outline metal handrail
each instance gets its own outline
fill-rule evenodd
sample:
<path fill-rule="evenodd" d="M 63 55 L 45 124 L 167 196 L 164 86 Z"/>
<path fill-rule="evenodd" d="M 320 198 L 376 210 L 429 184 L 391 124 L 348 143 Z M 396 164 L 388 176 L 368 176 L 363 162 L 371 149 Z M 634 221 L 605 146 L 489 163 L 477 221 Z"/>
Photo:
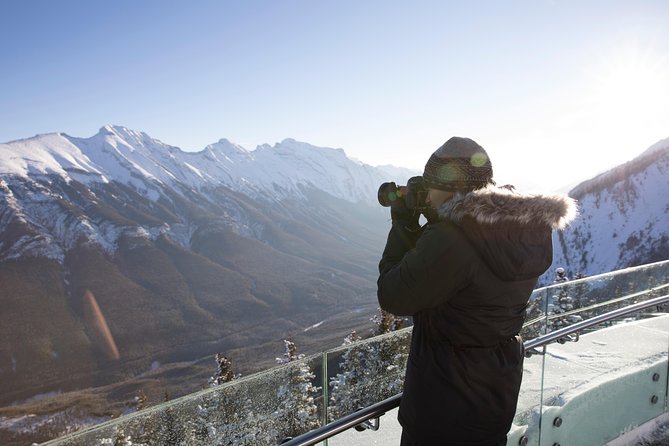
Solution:
<path fill-rule="evenodd" d="M 599 315 L 583 321 L 578 322 L 525 342 L 524 344 L 526 351 L 541 347 L 556 341 L 569 335 L 604 322 L 651 307 L 661 305 L 669 302 L 669 295 L 666 295 L 634 304 Z"/>
<path fill-rule="evenodd" d="M 338 434 L 344 431 L 359 425 L 364 422 L 373 419 L 378 418 L 387 412 L 399 406 L 402 394 L 399 394 L 362 409 L 342 418 L 281 444 L 283 446 L 303 446 L 314 445 Z"/>
<path fill-rule="evenodd" d="M 281 444 L 283 446 L 311 446 L 367 421 L 379 418 L 387 412 L 399 406 L 402 392 L 394 396 L 360 410 L 333 422 L 292 439 Z M 554 331 L 525 342 L 524 346 L 526 351 L 531 351 L 538 347 L 542 347 L 585 329 L 644 309 L 669 303 L 669 294 L 631 305 L 626 307 L 608 312 Z"/>

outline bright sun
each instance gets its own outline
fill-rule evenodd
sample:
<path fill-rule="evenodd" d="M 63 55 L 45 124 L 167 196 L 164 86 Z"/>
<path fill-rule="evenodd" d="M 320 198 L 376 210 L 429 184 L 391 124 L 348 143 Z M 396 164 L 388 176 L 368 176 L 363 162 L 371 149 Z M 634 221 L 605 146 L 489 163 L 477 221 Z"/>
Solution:
<path fill-rule="evenodd" d="M 619 50 L 598 67 L 594 89 L 594 101 L 600 113 L 602 119 L 608 121 L 609 125 L 621 125 L 643 127 L 643 117 L 661 114 L 667 107 L 667 98 L 669 94 L 669 64 L 666 56 L 661 56 L 651 50 L 641 50 L 637 47 L 629 47 Z"/>

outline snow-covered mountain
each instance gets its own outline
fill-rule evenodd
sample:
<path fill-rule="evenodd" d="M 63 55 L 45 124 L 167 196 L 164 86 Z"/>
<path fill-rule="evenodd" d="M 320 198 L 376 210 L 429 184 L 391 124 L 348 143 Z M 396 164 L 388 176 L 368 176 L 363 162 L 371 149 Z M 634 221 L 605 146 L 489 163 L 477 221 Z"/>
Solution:
<path fill-rule="evenodd" d="M 403 181 L 415 173 L 374 167 L 350 160 L 341 149 L 320 148 L 288 139 L 272 147 L 266 144 L 251 152 L 224 139 L 196 153 L 185 152 L 142 133 L 115 126 L 106 126 L 90 139 L 54 133 L 0 145 L 0 340 L 0 405 L 39 393 L 104 384 L 132 377 L 156 363 L 196 360 L 219 351 L 240 351 L 244 360 L 235 360 L 243 373 L 274 362 L 273 342 L 281 349 L 283 338 L 292 337 L 306 353 L 340 342 L 351 330 L 365 325 L 376 311 L 375 286 L 377 264 L 388 227 L 388 211 L 377 204 L 376 193 L 381 181 Z"/>
<path fill-rule="evenodd" d="M 555 252 L 552 272 L 557 267 L 565 267 L 571 277 L 580 274 L 588 276 L 669 258 L 669 138 L 658 142 L 632 160 L 580 184 L 570 191 L 569 195 L 579 202 L 579 217 L 561 234 L 555 240 Z M 552 277 L 547 277 L 549 284 Z"/>
<path fill-rule="evenodd" d="M 377 186 L 387 173 L 382 166 L 378 168 L 350 160 L 342 149 L 323 148 L 289 139 L 272 146 L 265 144 L 251 152 L 225 139 L 210 145 L 200 152 L 185 152 L 176 147 L 167 145 L 144 133 L 117 126 L 105 126 L 92 138 L 76 138 L 60 133 L 48 134 L 0 145 L 0 174 L 24 176 L 57 175 L 67 180 L 73 179 L 84 183 L 117 181 L 134 187 L 156 201 L 159 186 L 181 187 L 198 190 L 222 184 L 234 190 L 254 196 L 268 194 L 272 198 L 293 197 L 300 192 L 300 185 L 310 185 L 336 196 L 354 202 L 374 199 Z"/>
<path fill-rule="evenodd" d="M 97 243 L 109 253 L 113 252 L 122 233 L 129 230 L 153 237 L 163 233 L 187 247 L 189 236 L 189 222 L 183 220 L 131 227 L 111 224 L 107 219 L 92 219 L 80 214 L 67 217 L 52 207 L 67 199 L 50 188 L 52 181 L 75 182 L 94 189 L 111 182 L 127 186 L 155 204 L 174 193 L 186 197 L 190 194 L 197 194 L 206 199 L 211 199 L 213 190 L 223 187 L 264 203 L 307 198 L 308 191 L 317 190 L 349 202 L 376 206 L 376 190 L 382 181 L 407 179 L 411 172 L 405 169 L 374 167 L 350 160 L 342 150 L 318 147 L 288 139 L 273 146 L 263 145 L 251 152 L 225 139 L 210 145 L 200 152 L 186 152 L 152 138 L 145 133 L 117 126 L 104 126 L 94 137 L 83 139 L 60 133 L 48 134 L 0 145 L 0 213 L 0 229 L 16 218 L 36 228 L 40 236 L 0 243 L 0 260 L 31 254 L 62 260 L 66 251 L 83 235 L 91 242 Z M 228 223 L 242 233 L 261 237 L 235 205 L 225 210 Z M 30 192 L 22 195 L 15 191 L 19 184 L 30 185 Z"/>

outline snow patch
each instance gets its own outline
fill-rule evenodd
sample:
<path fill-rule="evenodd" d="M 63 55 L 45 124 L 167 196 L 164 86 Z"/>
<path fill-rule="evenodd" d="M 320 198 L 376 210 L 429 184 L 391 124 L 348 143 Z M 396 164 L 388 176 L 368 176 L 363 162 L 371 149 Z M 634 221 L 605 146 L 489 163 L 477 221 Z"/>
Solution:
<path fill-rule="evenodd" d="M 319 327 L 325 322 L 327 321 L 323 320 L 304 329 L 304 332 L 306 332 L 312 329 L 318 328 Z"/>

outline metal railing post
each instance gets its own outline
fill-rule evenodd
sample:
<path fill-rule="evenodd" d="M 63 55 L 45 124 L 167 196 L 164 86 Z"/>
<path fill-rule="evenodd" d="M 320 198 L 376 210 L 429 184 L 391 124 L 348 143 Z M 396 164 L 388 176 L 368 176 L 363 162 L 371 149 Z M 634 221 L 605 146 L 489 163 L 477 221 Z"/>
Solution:
<path fill-rule="evenodd" d="M 329 386 L 328 377 L 328 354 L 324 350 L 322 358 L 322 371 L 323 375 L 322 379 L 323 393 L 323 410 L 322 425 L 325 426 L 328 424 L 329 400 L 328 390 Z M 328 440 L 326 437 L 323 441 L 323 446 L 328 446 Z"/>

